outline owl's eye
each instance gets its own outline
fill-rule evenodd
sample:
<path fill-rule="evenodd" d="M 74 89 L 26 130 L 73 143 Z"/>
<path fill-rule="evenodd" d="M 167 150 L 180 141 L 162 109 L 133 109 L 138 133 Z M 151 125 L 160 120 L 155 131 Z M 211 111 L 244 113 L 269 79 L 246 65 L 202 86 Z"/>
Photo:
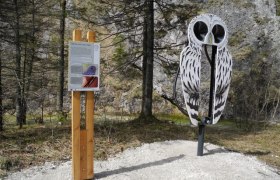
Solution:
<path fill-rule="evenodd" d="M 194 24 L 194 28 L 193 30 L 195 35 L 198 40 L 203 41 L 204 41 L 205 37 L 206 36 L 208 32 L 208 28 L 206 24 L 204 22 L 200 21 L 199 21 Z"/>
<path fill-rule="evenodd" d="M 212 30 L 213 36 L 214 34 L 215 43 L 219 43 L 223 41 L 221 40 L 223 40 L 225 36 L 225 32 L 224 28 L 220 25 L 218 25 L 218 24 L 214 26 Z"/>

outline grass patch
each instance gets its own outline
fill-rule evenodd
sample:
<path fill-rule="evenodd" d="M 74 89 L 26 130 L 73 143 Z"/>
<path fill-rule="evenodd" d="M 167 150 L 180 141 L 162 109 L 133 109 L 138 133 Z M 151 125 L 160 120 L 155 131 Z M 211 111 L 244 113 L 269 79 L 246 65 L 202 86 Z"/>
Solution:
<path fill-rule="evenodd" d="M 45 162 L 50 161 L 65 161 L 71 159 L 71 129 L 70 124 L 55 126 L 34 124 L 26 127 L 24 129 L 10 128 L 0 133 L 0 176 L 5 174 L 10 171 L 15 171 L 35 165 L 41 165 Z M 188 123 L 185 116 L 181 115 L 161 115 L 155 116 L 162 121 L 145 124 L 138 121 L 128 121 L 124 122 L 118 121 L 113 121 L 99 122 L 95 123 L 95 159 L 102 160 L 121 152 L 128 148 L 140 146 L 144 143 L 150 143 L 169 140 L 190 140 L 197 141 L 198 129 L 184 124 Z M 246 154 L 255 156 L 268 164 L 276 167 L 280 170 L 280 151 L 279 147 L 280 141 L 280 126 L 276 125 L 257 128 L 256 131 L 249 132 L 236 127 L 235 123 L 229 120 L 221 120 L 217 125 L 206 127 L 206 134 L 205 141 L 222 146 L 232 151 L 240 152 Z M 186 123 L 180 124 L 181 121 Z"/>
<path fill-rule="evenodd" d="M 154 116 L 156 117 L 156 118 L 161 120 L 170 121 L 172 123 L 174 123 L 180 125 L 186 125 L 190 124 L 190 121 L 188 117 L 182 114 L 158 114 Z"/>
<path fill-rule="evenodd" d="M 13 128 L 5 129 L 5 131 L 0 133 L 0 159 L 2 159 L 0 162 L 1 175 L 5 175 L 9 171 L 14 171 L 31 166 L 36 165 L 40 165 L 47 161 L 54 161 L 69 160 L 71 156 L 70 155 L 70 146 L 71 130 L 69 125 L 65 126 L 53 127 L 52 128 L 44 126 L 37 124 L 26 126 L 21 129 Z"/>
<path fill-rule="evenodd" d="M 258 131 L 252 132 L 247 133 L 247 132 L 243 130 L 237 129 L 233 131 L 229 131 L 229 133 L 223 132 L 219 132 L 228 137 L 221 137 L 223 138 L 216 137 L 216 133 L 212 133 L 218 129 L 214 129 L 210 128 L 211 133 L 207 133 L 207 135 L 212 142 L 216 144 L 221 145 L 225 147 L 230 150 L 239 152 L 250 155 L 255 155 L 261 160 L 267 163 L 280 169 L 280 151 L 279 147 L 280 139 L 279 141 L 280 135 L 280 129 L 279 125 L 273 125 L 275 126 L 270 126 L 265 129 L 259 129 Z M 236 132 L 236 135 L 232 134 Z"/>
<path fill-rule="evenodd" d="M 279 16 L 280 16 L 280 0 L 276 0 L 276 15 Z"/>

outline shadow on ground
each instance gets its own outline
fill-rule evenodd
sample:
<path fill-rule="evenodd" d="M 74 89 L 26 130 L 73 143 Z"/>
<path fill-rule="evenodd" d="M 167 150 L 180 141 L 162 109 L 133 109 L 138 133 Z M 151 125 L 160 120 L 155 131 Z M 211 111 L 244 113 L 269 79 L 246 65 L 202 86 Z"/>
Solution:
<path fill-rule="evenodd" d="M 150 167 L 154 166 L 158 166 L 178 160 L 184 157 L 184 155 L 178 155 L 180 156 L 171 157 L 157 161 L 148 163 L 146 163 L 134 166 L 128 167 L 126 167 L 118 169 L 107 171 L 102 172 L 98 173 L 95 174 L 95 178 L 102 178 L 113 175 L 118 174 L 129 172 L 133 171 Z"/>

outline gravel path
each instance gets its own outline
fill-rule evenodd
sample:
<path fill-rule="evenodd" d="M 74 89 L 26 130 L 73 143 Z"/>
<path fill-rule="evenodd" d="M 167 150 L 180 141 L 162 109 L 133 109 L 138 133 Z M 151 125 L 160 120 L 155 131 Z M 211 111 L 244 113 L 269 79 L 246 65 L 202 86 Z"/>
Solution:
<path fill-rule="evenodd" d="M 177 140 L 179 141 L 172 141 L 158 142 L 150 144 L 145 144 L 137 148 L 131 148 L 116 156 L 105 161 L 95 161 L 95 175 L 96 179 L 111 180 L 136 180 L 141 179 L 145 180 L 149 179 L 154 180 L 168 180 L 172 179 L 176 180 L 185 179 L 199 180 L 204 179 L 239 179 L 257 180 L 262 179 L 280 179 L 279 171 L 277 175 L 277 170 L 270 167 L 259 161 L 254 157 L 246 156 L 242 154 L 227 151 L 218 146 L 210 144 L 205 144 L 204 156 L 200 157 L 196 156 L 197 142 L 185 141 Z M 45 166 L 31 168 L 15 173 L 9 175 L 7 179 L 18 180 L 66 180 L 71 179 L 71 162 L 66 162 L 57 166 L 50 163 L 46 163 Z"/>

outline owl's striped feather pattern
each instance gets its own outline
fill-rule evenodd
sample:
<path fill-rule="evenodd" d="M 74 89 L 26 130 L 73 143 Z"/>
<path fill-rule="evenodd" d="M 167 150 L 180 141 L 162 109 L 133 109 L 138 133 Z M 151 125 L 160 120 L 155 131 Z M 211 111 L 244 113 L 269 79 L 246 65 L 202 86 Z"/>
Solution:
<path fill-rule="evenodd" d="M 213 120 L 213 124 L 216 124 L 221 116 L 225 106 L 229 90 L 231 78 L 232 64 L 232 58 L 227 48 L 223 47 L 222 49 L 218 49 L 216 59 L 216 65 L 215 84 L 215 88 L 214 107 Z"/>
<path fill-rule="evenodd" d="M 191 44 L 185 48 L 181 53 L 180 60 L 180 71 L 182 86 L 185 103 L 186 105 L 190 120 L 191 120 L 192 124 L 197 125 L 199 120 L 198 116 L 199 100 L 200 78 L 201 55 L 201 49 L 200 47 L 196 47 L 192 44 Z"/>
<path fill-rule="evenodd" d="M 228 41 L 228 31 L 225 23 L 217 16 L 213 14 L 202 14 L 192 19 L 188 26 L 188 39 L 189 45 L 181 51 L 180 62 L 180 71 L 183 93 L 185 102 L 190 119 L 193 125 L 198 125 L 199 118 L 198 113 L 200 101 L 200 75 L 201 61 L 202 45 L 211 45 L 217 47 L 217 52 L 215 62 L 215 80 L 213 105 L 211 110 L 212 114 L 210 115 L 213 124 L 216 124 L 221 116 L 223 111 L 225 107 L 226 101 L 228 95 L 231 77 L 232 65 L 232 58 L 226 46 Z"/>

